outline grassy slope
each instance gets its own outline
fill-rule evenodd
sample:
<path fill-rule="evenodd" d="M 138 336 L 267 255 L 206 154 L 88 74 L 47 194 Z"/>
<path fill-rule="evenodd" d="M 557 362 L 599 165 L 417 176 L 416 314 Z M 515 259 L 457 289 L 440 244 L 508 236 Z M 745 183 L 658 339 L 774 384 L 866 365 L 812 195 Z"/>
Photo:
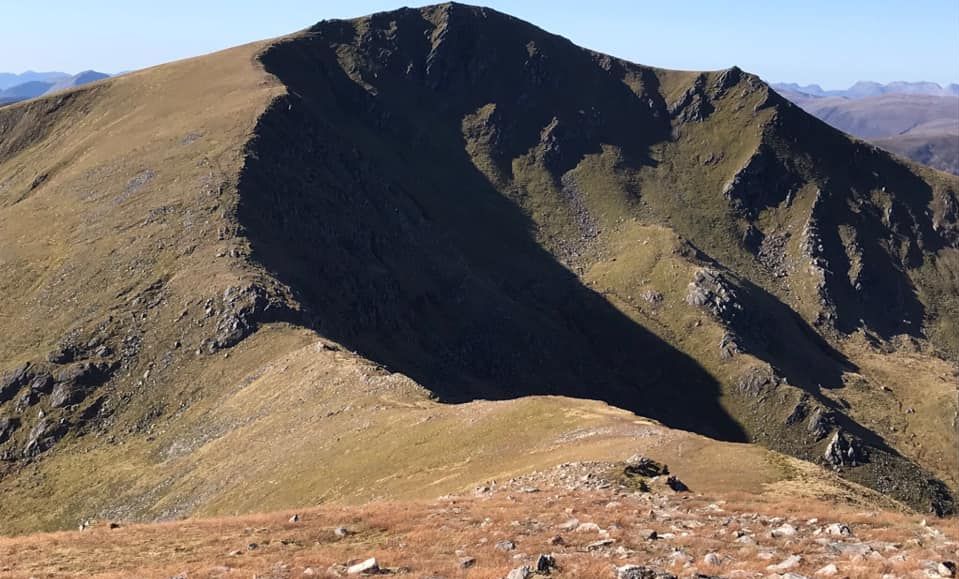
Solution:
<path fill-rule="evenodd" d="M 300 330 L 279 326 L 265 328 L 232 351 L 230 357 L 188 365 L 183 371 L 205 389 L 182 414 L 154 423 L 149 431 L 109 445 L 91 436 L 67 441 L 57 453 L 2 483 L 4 532 L 69 527 L 88 519 L 146 520 L 196 514 L 229 514 L 339 502 L 355 503 L 387 498 L 427 498 L 465 489 L 485 480 L 506 478 L 570 460 L 618 460 L 637 452 L 662 460 L 683 473 L 685 482 L 707 492 L 761 492 L 768 483 L 804 479 L 786 458 L 754 446 L 719 442 L 665 427 L 597 402 L 550 397 L 532 397 L 511 401 L 443 405 L 430 400 L 429 393 L 404 376 L 391 373 Z"/>
<path fill-rule="evenodd" d="M 31 357 L 41 357 L 74 328 L 95 324 L 112 312 L 123 315 L 134 309 L 121 304 L 158 280 L 184 294 L 194 293 L 202 280 L 212 288 L 223 283 L 219 276 L 235 277 L 240 266 L 235 260 L 216 257 L 217 251 L 229 247 L 228 241 L 217 242 L 217 231 L 236 199 L 231 197 L 231 184 L 243 160 L 243 148 L 258 113 L 279 88 L 256 70 L 253 61 L 258 46 L 252 45 L 205 57 L 126 75 L 61 95 L 7 107 L 0 114 L 4 146 L 1 150 L 0 202 L 4 223 L 0 316 L 7 330 L 0 339 L 0 356 L 6 367 Z"/>
<path fill-rule="evenodd" d="M 0 114 L 0 213 L 5 228 L 0 253 L 0 317 L 5 329 L 0 345 L 3 368 L 44 357 L 71 330 L 83 336 L 105 319 L 115 345 L 131 335 L 142 343 L 139 352 L 108 386 L 111 412 L 103 426 L 77 430 L 46 456 L 0 481 L 4 499 L 0 512 L 4 532 L 70 527 L 86 517 L 154 518 L 198 513 L 223 514 L 341 500 L 357 502 L 380 497 L 430 497 L 482 481 L 574 459 L 616 459 L 640 451 L 682 467 L 697 488 L 760 488 L 763 483 L 782 481 L 809 486 L 762 448 L 718 442 L 669 430 L 597 402 L 548 397 L 449 406 L 431 402 L 422 386 L 343 351 L 322 349 L 311 332 L 282 324 L 268 325 L 233 349 L 213 355 L 197 352 L 212 331 L 203 306 L 227 287 L 257 281 L 279 295 L 285 291 L 251 255 L 250 221 L 238 222 L 236 187 L 247 141 L 270 101 L 287 91 L 253 62 L 262 45 L 252 45 L 107 81 L 60 96 L 7 107 Z M 648 151 L 653 162 L 635 166 L 635 143 L 618 132 L 567 168 L 580 193 L 574 205 L 543 166 L 545 151 L 537 118 L 515 129 L 530 141 L 503 164 L 482 138 L 469 138 L 478 117 L 454 116 L 444 132 L 469 154 L 468 161 L 520 209 L 531 236 L 619 314 L 698 362 L 723 388 L 717 403 L 756 435 L 781 423 L 798 391 L 763 408 L 757 420 L 728 392 L 741 372 L 763 361 L 749 354 L 721 362 L 716 345 L 725 328 L 683 301 L 692 273 L 712 257 L 812 320 L 817 312 L 803 277 L 788 292 L 739 244 L 743 225 L 721 200 L 721 187 L 757 148 L 772 110 L 755 111 L 762 93 L 741 94 L 737 87 L 705 122 L 689 124 Z M 533 260 L 504 269 L 491 244 L 529 243 L 513 226 L 482 230 L 483 221 L 463 219 L 454 235 L 475 271 L 494 271 L 496 283 L 544 271 L 569 284 L 566 272 Z M 666 106 L 693 84 L 698 74 L 625 68 L 623 85 Z M 423 206 L 454 217 L 464 210 L 442 195 L 453 178 L 426 159 L 409 163 L 406 184 L 433 183 L 414 192 Z M 802 229 L 814 193 L 809 186 L 797 195 L 792 211 L 771 207 L 759 217 L 764 227 Z M 355 144 L 380 162 L 399 148 L 377 131 L 349 126 Z M 949 277 L 930 272 L 926 301 L 944 309 L 933 323 L 948 324 L 949 296 Z M 944 454 L 903 445 L 904 452 L 939 473 L 952 468 Z M 681 396 L 684 384 L 650 364 L 638 366 Z M 563 380 L 562 363 L 576 358 L 566 350 L 564 359 L 529 371 Z M 892 407 L 881 403 L 864 411 L 862 420 L 878 420 Z M 797 341 L 801 360 L 821 360 L 819 349 Z M 903 377 L 875 371 L 876 378 L 899 388 Z M 508 215 L 477 204 L 465 215 Z M 40 405 L 48 414 L 73 417 L 85 409 L 57 410 Z M 600 234 L 582 237 L 583 212 Z M 665 298 L 657 307 L 641 296 L 651 289 Z M 557 110 L 575 114 L 580 102 L 559 102 Z M 931 421 L 925 435 L 952 436 Z M 283 182 L 266 182 L 261 191 L 272 194 Z M 481 101 L 468 114 L 491 114 Z M 373 275 L 382 275 L 382 264 L 366 263 Z M 720 160 L 704 166 L 710 153 Z M 580 396 L 593 385 L 580 383 Z M 941 329 L 947 341 L 955 329 Z"/>

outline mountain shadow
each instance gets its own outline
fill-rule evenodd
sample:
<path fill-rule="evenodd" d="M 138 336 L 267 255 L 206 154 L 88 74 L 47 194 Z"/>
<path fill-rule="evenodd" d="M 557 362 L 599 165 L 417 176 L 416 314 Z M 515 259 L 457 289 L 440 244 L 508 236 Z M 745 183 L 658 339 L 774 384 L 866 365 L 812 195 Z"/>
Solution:
<path fill-rule="evenodd" d="M 392 29 L 339 21 L 321 23 L 306 35 L 275 45 L 260 57 L 264 66 L 287 86 L 289 94 L 276 100 L 259 120 L 240 182 L 239 221 L 252 245 L 253 258 L 290 287 L 303 307 L 304 324 L 391 369 L 408 375 L 449 403 L 550 394 L 601 400 L 680 428 L 727 440 L 745 441 L 745 433 L 719 404 L 720 385 L 697 362 L 629 319 L 572 273 L 536 240 L 536 227 L 516 201 L 473 164 L 461 130 L 463 117 L 489 102 L 504 112 L 496 152 L 508 172 L 510 159 L 536 145 L 551 117 L 565 120 L 577 137 L 564 141 L 559 166 L 568 166 L 601 142 L 618 142 L 635 159 L 645 159 L 645 146 L 666 136 L 669 124 L 650 114 L 650 105 L 594 64 L 590 53 L 524 24 L 541 48 L 531 48 L 510 17 L 493 13 L 503 26 L 488 28 L 489 38 L 457 27 L 449 13 L 463 7 L 440 7 L 441 27 L 414 10 L 391 13 L 403 21 L 384 47 L 371 37 L 364 52 L 354 52 L 344 43 Z M 612 117 L 579 122 L 584 107 L 614 101 Z M 557 67 L 539 80 L 509 65 Z"/>

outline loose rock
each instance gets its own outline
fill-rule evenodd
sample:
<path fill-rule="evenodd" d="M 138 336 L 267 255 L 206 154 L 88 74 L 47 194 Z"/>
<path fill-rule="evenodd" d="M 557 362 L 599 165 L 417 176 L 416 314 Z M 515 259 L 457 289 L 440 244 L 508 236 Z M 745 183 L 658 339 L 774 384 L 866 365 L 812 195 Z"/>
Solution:
<path fill-rule="evenodd" d="M 522 566 L 512 570 L 507 574 L 506 579 L 528 579 L 532 574 L 532 570 L 526 566 Z"/>
<path fill-rule="evenodd" d="M 379 572 L 380 568 L 376 559 L 374 558 L 370 558 L 358 563 L 352 565 L 347 568 L 347 574 L 351 575 L 368 574 L 376 574 Z"/>
<path fill-rule="evenodd" d="M 637 565 L 628 565 L 617 568 L 617 579 L 677 579 L 674 575 L 648 567 Z"/>
<path fill-rule="evenodd" d="M 833 576 L 838 574 L 838 567 L 834 564 L 829 564 L 816 571 L 815 574 L 817 576 Z"/>
<path fill-rule="evenodd" d="M 535 567 L 535 571 L 540 574 L 547 575 L 554 569 L 556 568 L 556 560 L 552 555 L 546 554 L 542 554 L 537 557 Z"/>
<path fill-rule="evenodd" d="M 781 573 L 796 567 L 801 563 L 802 559 L 799 555 L 793 555 L 777 564 L 768 566 L 767 570 L 772 572 Z"/>
<path fill-rule="evenodd" d="M 722 558 L 718 554 L 714 553 L 709 553 L 705 555 L 703 560 L 705 564 L 714 566 L 718 566 L 722 564 Z"/>
<path fill-rule="evenodd" d="M 776 528 L 771 531 L 771 536 L 775 538 L 786 537 L 791 537 L 797 535 L 797 529 L 793 526 L 787 523 L 780 526 Z"/>
<path fill-rule="evenodd" d="M 844 536 L 851 536 L 852 532 L 851 528 L 847 525 L 842 523 L 834 523 L 826 527 L 825 531 L 827 535 Z"/>
<path fill-rule="evenodd" d="M 937 565 L 937 570 L 938 574 L 942 577 L 948 578 L 952 578 L 956 577 L 957 569 L 957 564 L 952 561 L 943 561 Z"/>

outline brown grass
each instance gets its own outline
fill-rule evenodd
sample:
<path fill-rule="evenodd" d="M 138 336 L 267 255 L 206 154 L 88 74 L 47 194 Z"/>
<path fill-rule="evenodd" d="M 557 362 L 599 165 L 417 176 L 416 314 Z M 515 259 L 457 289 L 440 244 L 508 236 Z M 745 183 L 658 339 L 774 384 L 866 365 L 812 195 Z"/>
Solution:
<path fill-rule="evenodd" d="M 381 565 L 405 569 L 414 576 L 497 578 L 542 553 L 554 553 L 560 567 L 557 577 L 611 577 L 615 566 L 630 563 L 653 564 L 684 576 L 694 572 L 725 575 L 735 570 L 766 573 L 766 567 L 796 553 L 804 558 L 794 572 L 810 574 L 832 561 L 850 578 L 877 577 L 886 572 L 906 577 L 921 567 L 921 561 L 948 558 L 959 537 L 956 520 L 936 521 L 926 528 L 917 517 L 888 512 L 862 512 L 817 501 L 760 500 L 732 496 L 720 501 L 708 496 L 631 494 L 612 489 L 571 491 L 547 489 L 528 494 L 508 487 L 491 495 L 450 497 L 434 501 L 381 502 L 357 507 L 324 507 L 300 512 L 301 522 L 289 522 L 291 511 L 231 518 L 213 518 L 145 525 L 124 525 L 114 530 L 103 524 L 82 532 L 64 532 L 0 539 L 0 577 L 54 577 L 72 575 L 99 577 L 216 577 L 221 576 L 298 577 L 311 568 L 318 577 L 331 576 L 330 566 L 375 556 Z M 855 540 L 878 546 L 880 542 L 895 543 L 878 558 L 826 554 L 811 530 L 839 520 L 853 526 Z M 601 526 L 615 542 L 614 549 L 587 551 L 586 545 L 604 536 L 595 532 L 559 531 L 559 526 L 572 517 Z M 780 518 L 801 529 L 795 538 L 772 538 L 768 529 L 781 523 Z M 731 542 L 732 532 L 747 526 L 758 544 L 748 547 Z M 651 542 L 642 537 L 639 530 L 652 528 L 675 537 Z M 669 556 L 677 548 L 691 556 L 692 564 L 670 563 Z M 702 558 L 711 551 L 723 555 L 722 565 L 705 565 Z M 515 551 L 496 550 L 496 542 L 509 539 L 517 545 Z M 462 556 L 474 557 L 476 565 L 463 570 L 458 562 Z M 353 534 L 339 539 L 332 529 L 345 525 Z M 937 542 L 928 539 L 932 525 L 945 535 Z M 561 534 L 564 545 L 551 545 L 550 539 Z M 775 550 L 772 559 L 760 558 L 761 552 Z"/>

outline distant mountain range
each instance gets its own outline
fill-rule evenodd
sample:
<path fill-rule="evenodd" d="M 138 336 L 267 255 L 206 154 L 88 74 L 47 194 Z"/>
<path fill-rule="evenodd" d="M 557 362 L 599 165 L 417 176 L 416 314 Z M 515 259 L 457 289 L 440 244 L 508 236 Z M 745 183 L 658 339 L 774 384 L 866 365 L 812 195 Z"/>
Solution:
<path fill-rule="evenodd" d="M 816 97 L 842 97 L 854 99 L 878 96 L 889 94 L 914 94 L 936 96 L 959 96 L 959 84 L 953 83 L 944 87 L 934 82 L 914 82 L 896 81 L 885 84 L 869 81 L 859 81 L 847 89 L 833 90 L 824 90 L 819 84 L 801 85 L 794 83 L 772 83 L 773 88 L 782 93 L 800 93 L 807 96 Z"/>
<path fill-rule="evenodd" d="M 4 90 L 25 83 L 38 81 L 43 82 L 55 82 L 70 77 L 70 74 L 62 72 L 45 72 L 28 71 L 18 74 L 0 72 L 0 90 Z"/>
<path fill-rule="evenodd" d="M 944 171 L 959 174 L 959 85 L 953 84 L 943 87 L 933 82 L 894 82 L 886 84 L 862 81 L 845 90 L 826 91 L 816 84 L 801 86 L 794 83 L 781 83 L 772 85 L 781 94 L 805 110 L 836 128 L 861 138 L 900 155 Z"/>
<path fill-rule="evenodd" d="M 108 77 L 111 75 L 91 70 L 87 70 L 74 75 L 61 72 L 40 72 L 28 71 L 22 74 L 0 73 L 0 105 L 9 104 L 78 86 Z"/>

